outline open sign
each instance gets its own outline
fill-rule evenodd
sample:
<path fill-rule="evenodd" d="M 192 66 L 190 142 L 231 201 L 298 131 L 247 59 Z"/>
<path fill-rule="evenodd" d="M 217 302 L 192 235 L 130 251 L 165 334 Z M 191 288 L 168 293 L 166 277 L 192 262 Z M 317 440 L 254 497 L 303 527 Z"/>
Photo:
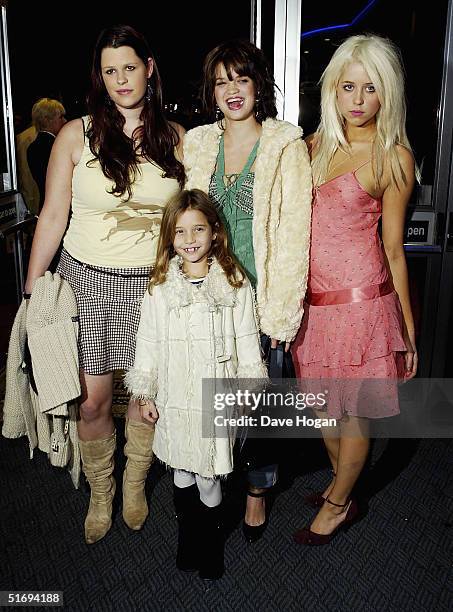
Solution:
<path fill-rule="evenodd" d="M 404 244 L 421 245 L 430 245 L 434 244 L 434 228 L 435 216 L 433 211 L 413 211 L 405 226 L 404 239 Z"/>

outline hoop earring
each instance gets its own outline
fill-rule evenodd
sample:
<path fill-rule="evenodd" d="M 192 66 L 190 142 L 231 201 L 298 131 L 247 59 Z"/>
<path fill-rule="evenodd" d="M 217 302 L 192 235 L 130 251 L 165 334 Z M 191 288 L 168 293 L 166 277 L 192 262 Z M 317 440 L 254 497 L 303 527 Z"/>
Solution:
<path fill-rule="evenodd" d="M 258 90 L 257 95 L 255 99 L 255 116 L 256 120 L 260 123 L 262 122 L 262 117 L 263 115 L 262 110 L 260 106 L 260 93 Z"/>
<path fill-rule="evenodd" d="M 146 91 L 145 96 L 145 100 L 146 102 L 150 102 L 154 93 L 153 90 L 150 80 L 148 80 L 147 83 Z"/>

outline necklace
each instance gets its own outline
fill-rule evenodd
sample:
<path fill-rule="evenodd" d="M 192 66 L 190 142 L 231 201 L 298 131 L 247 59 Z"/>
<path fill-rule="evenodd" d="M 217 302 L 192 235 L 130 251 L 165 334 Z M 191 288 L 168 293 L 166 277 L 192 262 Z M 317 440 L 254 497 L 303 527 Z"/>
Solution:
<path fill-rule="evenodd" d="M 191 275 L 183 270 L 184 261 L 182 257 L 179 258 L 178 265 L 178 271 L 181 276 L 186 280 L 190 281 L 195 279 L 196 280 L 201 280 L 205 278 L 209 272 L 211 266 L 213 262 L 213 258 L 212 256 L 208 256 L 207 260 L 207 264 L 208 268 L 207 273 L 203 276 L 200 277 Z"/>

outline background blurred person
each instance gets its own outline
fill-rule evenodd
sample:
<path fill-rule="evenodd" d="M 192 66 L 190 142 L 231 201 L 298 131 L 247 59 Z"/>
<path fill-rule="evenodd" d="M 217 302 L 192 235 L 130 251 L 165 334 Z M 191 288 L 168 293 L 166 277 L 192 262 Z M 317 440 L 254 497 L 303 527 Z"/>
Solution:
<path fill-rule="evenodd" d="M 28 148 L 37 136 L 36 126 L 32 125 L 16 135 L 16 157 L 18 181 L 18 189 L 21 193 L 28 208 L 32 214 L 38 214 L 39 210 L 40 198 L 39 189 L 33 177 L 28 164 L 27 155 Z"/>
<path fill-rule="evenodd" d="M 62 104 L 57 100 L 49 98 L 42 98 L 34 104 L 32 111 L 32 121 L 36 131 L 36 137 L 30 144 L 27 149 L 27 160 L 30 171 L 39 189 L 39 202 L 38 213 L 44 204 L 46 174 L 51 151 L 53 145 L 56 137 L 60 130 L 66 122 L 65 110 Z"/>

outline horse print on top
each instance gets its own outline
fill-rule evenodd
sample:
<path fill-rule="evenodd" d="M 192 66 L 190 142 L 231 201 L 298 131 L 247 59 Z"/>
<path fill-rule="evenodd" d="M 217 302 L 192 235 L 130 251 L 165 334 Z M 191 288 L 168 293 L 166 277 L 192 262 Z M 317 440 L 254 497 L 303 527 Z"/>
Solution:
<path fill-rule="evenodd" d="M 100 241 L 108 241 L 113 236 L 119 232 L 137 232 L 136 245 L 146 238 L 146 234 L 150 233 L 153 238 L 159 236 L 161 222 L 164 206 L 156 204 L 145 204 L 128 201 L 122 203 L 117 208 L 104 214 L 103 220 L 113 220 L 116 224 L 110 227 L 107 234 Z"/>

